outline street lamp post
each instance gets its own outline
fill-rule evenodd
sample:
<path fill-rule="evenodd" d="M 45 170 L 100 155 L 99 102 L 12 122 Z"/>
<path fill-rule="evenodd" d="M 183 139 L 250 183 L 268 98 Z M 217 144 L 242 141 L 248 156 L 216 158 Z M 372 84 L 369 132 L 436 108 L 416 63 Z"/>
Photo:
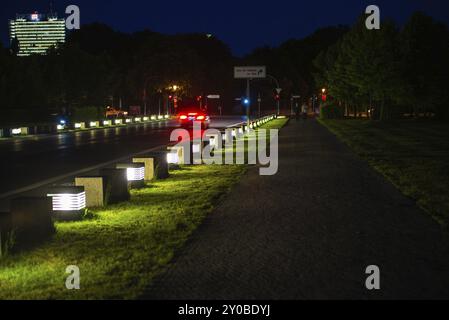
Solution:
<path fill-rule="evenodd" d="M 248 79 L 247 80 L 246 98 L 247 100 L 247 126 L 250 127 L 250 110 L 251 106 L 250 91 L 250 79 Z"/>

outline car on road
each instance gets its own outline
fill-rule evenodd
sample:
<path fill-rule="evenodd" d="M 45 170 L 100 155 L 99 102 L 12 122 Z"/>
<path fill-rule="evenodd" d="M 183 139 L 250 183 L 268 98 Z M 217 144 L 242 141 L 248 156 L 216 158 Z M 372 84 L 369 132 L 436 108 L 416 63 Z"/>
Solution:
<path fill-rule="evenodd" d="M 178 115 L 178 120 L 181 126 L 184 127 L 192 128 L 195 122 L 200 122 L 202 128 L 208 128 L 209 126 L 210 121 L 210 117 L 204 110 L 197 108 L 190 108 L 179 112 Z"/>

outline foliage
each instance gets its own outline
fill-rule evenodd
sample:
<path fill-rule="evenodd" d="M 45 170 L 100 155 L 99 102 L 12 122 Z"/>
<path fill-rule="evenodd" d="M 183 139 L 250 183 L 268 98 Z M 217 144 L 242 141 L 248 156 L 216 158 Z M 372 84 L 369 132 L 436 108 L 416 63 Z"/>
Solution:
<path fill-rule="evenodd" d="M 435 22 L 430 18 L 421 13 L 415 13 L 402 30 L 398 29 L 392 21 L 383 21 L 380 30 L 368 30 L 365 25 L 365 16 L 361 16 L 358 21 L 352 28 L 338 43 L 319 55 L 314 63 L 318 70 L 314 77 L 321 86 L 328 88 L 330 96 L 343 105 L 350 105 L 357 116 L 357 109 L 372 110 L 371 117 L 383 120 L 387 120 L 398 114 L 397 109 L 404 105 L 410 105 L 416 110 L 416 106 L 424 106 L 424 110 L 429 111 L 433 110 L 442 119 L 447 117 L 447 92 L 443 86 L 447 83 L 449 75 L 449 32 L 446 26 Z"/>
<path fill-rule="evenodd" d="M 105 116 L 105 109 L 100 107 L 95 107 L 91 106 L 89 107 L 76 107 L 71 110 L 70 119 L 74 122 L 84 122 L 94 120 L 99 120 L 104 118 Z"/>
<path fill-rule="evenodd" d="M 344 117 L 344 109 L 340 106 L 334 102 L 327 102 L 322 105 L 321 109 L 320 116 L 323 119 L 343 119 Z"/>

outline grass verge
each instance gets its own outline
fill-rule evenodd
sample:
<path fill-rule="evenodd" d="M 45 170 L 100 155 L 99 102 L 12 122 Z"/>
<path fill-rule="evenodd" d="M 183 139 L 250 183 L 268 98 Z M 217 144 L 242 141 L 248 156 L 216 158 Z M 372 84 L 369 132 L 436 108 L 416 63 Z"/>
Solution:
<path fill-rule="evenodd" d="M 0 299 L 132 299 L 140 296 L 155 277 L 162 272 L 173 257 L 176 251 L 183 247 L 189 237 L 213 210 L 215 204 L 224 196 L 246 171 L 246 166 L 213 166 L 190 166 L 172 172 L 170 179 L 154 182 L 141 190 L 133 190 L 131 201 L 92 212 L 92 218 L 80 222 L 56 223 L 57 233 L 53 239 L 36 249 L 0 260 Z M 67 277 L 66 268 L 72 265 L 79 266 L 81 278 L 81 290 L 67 290 L 65 284 Z M 261 126 L 266 129 L 279 129 L 287 123 L 287 119 L 278 119 Z"/>
<path fill-rule="evenodd" d="M 444 124 L 410 120 L 386 123 L 362 120 L 319 120 L 322 124 L 335 134 L 373 167 L 382 174 L 406 195 L 416 200 L 417 204 L 429 213 L 445 227 L 449 227 L 449 126 Z"/>
<path fill-rule="evenodd" d="M 232 186 L 246 170 L 243 166 L 194 166 L 173 172 L 168 180 L 155 182 L 146 188 L 132 191 L 132 201 L 94 212 L 94 218 L 82 222 L 58 223 L 55 238 L 37 249 L 7 258 L 0 262 L 0 299 L 129 299 L 137 297 L 158 273 L 162 272 L 177 250 L 185 243 L 189 236 L 212 210 L 216 202 L 229 191 Z M 67 276 L 65 268 L 71 264 L 80 267 L 81 279 L 81 290 L 66 290 L 65 283 Z"/>

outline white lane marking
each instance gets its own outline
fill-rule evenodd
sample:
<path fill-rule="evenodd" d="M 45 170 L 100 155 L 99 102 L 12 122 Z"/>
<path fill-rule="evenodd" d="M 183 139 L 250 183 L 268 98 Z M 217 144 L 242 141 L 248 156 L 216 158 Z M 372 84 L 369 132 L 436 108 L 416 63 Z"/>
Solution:
<path fill-rule="evenodd" d="M 41 187 L 46 185 L 51 184 L 64 179 L 91 171 L 99 169 L 115 163 L 121 162 L 133 157 L 158 150 L 164 149 L 167 145 L 163 145 L 142 151 L 117 159 L 86 168 L 82 169 L 69 173 L 55 177 L 18 189 L 4 193 L 5 194 L 0 194 L 0 199 L 9 197 L 18 194 L 30 191 Z"/>

